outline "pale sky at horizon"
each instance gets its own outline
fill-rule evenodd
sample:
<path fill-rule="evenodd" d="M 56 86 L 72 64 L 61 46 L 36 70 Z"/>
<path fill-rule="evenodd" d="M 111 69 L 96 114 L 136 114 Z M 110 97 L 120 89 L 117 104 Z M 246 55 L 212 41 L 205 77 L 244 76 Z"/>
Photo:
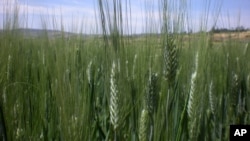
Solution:
<path fill-rule="evenodd" d="M 66 31 L 80 32 L 82 26 L 83 33 L 100 33 L 101 30 L 99 25 L 97 0 L 28 0 L 16 0 L 19 6 L 19 16 L 21 28 L 31 28 L 42 29 L 42 21 L 45 21 L 48 29 L 61 29 L 61 23 L 63 23 L 64 29 Z M 205 12 L 208 8 L 210 2 L 210 6 L 208 11 L 209 15 L 207 25 L 208 23 L 207 29 L 210 29 L 214 22 L 218 14 L 216 13 L 220 12 L 217 22 L 217 27 L 230 28 L 234 28 L 237 26 L 243 26 L 246 28 L 250 28 L 250 0 L 202 0 L 187 0 L 188 6 L 186 14 L 188 13 L 188 17 L 185 22 L 185 29 L 192 29 L 193 31 L 197 31 L 201 28 L 200 23 L 205 19 Z M 129 6 L 131 9 L 131 20 L 129 20 L 128 25 L 125 30 L 131 33 L 139 33 L 153 31 L 159 32 L 160 28 L 160 22 L 158 6 L 158 0 L 130 0 L 131 4 Z M 6 17 L 6 8 L 11 11 L 11 7 L 6 6 L 6 2 L 8 1 L 9 5 L 13 7 L 13 2 L 15 0 L 0 0 L 0 26 L 1 30 L 5 21 L 4 17 Z M 172 14 L 172 19 L 175 19 L 175 11 Z M 221 9 L 219 10 L 220 5 L 221 5 Z"/>

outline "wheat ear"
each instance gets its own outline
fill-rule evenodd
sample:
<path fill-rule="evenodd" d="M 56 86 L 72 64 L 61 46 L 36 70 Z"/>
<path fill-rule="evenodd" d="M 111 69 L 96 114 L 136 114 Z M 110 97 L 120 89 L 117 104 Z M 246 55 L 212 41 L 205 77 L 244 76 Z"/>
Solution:
<path fill-rule="evenodd" d="M 158 91 L 157 84 L 158 86 L 157 80 L 158 82 L 158 77 L 157 73 L 153 73 L 151 74 L 150 72 L 148 83 L 146 90 L 145 103 L 145 107 L 148 112 L 150 120 L 150 128 L 149 139 L 152 139 L 153 138 L 154 128 L 153 117 L 154 113 L 157 109 L 158 101 Z"/>
<path fill-rule="evenodd" d="M 177 48 L 174 42 L 174 38 L 170 36 L 168 36 L 167 41 L 167 43 L 165 47 L 164 48 L 164 54 L 165 68 L 166 68 L 165 72 L 165 76 L 170 86 L 171 85 L 173 84 L 175 80 L 177 67 L 178 63 L 177 56 Z"/>
<path fill-rule="evenodd" d="M 214 88 L 213 83 L 212 81 L 209 86 L 209 101 L 210 107 L 212 114 L 215 114 L 214 99 L 213 92 L 213 86 Z"/>
<path fill-rule="evenodd" d="M 154 115 L 153 114 L 155 111 L 157 107 L 158 96 L 157 83 L 158 77 L 157 73 L 153 73 L 149 78 L 148 83 L 146 94 L 145 100 L 145 104 L 146 108 L 148 111 L 150 115 Z"/>
<path fill-rule="evenodd" d="M 197 123 L 198 117 L 195 115 L 197 114 L 196 110 L 197 96 L 195 94 L 196 90 L 196 86 L 198 67 L 198 60 L 199 56 L 197 52 L 195 60 L 195 70 L 191 77 L 191 83 L 189 95 L 188 105 L 187 109 L 189 120 L 189 132 L 190 140 L 196 140 L 198 130 L 197 127 Z"/>
<path fill-rule="evenodd" d="M 144 109 L 143 109 L 141 114 L 139 126 L 139 140 L 142 141 L 148 141 L 149 124 L 149 115 L 148 110 Z"/>
<path fill-rule="evenodd" d="M 190 119 L 191 118 L 194 116 L 194 107 L 195 105 L 194 100 L 195 86 L 197 74 L 198 66 L 198 58 L 199 56 L 197 52 L 195 60 L 195 72 L 192 74 L 191 79 L 191 83 L 189 95 L 188 106 L 187 111 Z"/>
<path fill-rule="evenodd" d="M 87 72 L 87 75 L 88 83 L 91 84 L 91 78 L 92 80 L 91 75 L 91 71 L 92 73 L 91 69 L 92 65 L 92 61 L 90 61 L 87 67 L 86 74 Z"/>
<path fill-rule="evenodd" d="M 132 78 L 135 79 L 135 71 L 137 58 L 137 54 L 135 54 L 133 62 L 132 74 Z"/>
<path fill-rule="evenodd" d="M 187 111 L 190 119 L 191 118 L 194 116 L 194 105 L 195 107 L 194 102 L 194 98 L 195 88 L 195 84 L 197 73 L 198 72 L 194 72 L 192 75 L 191 80 L 191 86 L 189 94 L 189 98 Z"/>
<path fill-rule="evenodd" d="M 239 76 L 235 73 L 233 74 L 232 83 L 231 91 L 230 100 L 230 109 L 233 115 L 235 115 L 237 110 L 238 101 L 239 91 L 239 87 L 240 83 L 239 80 Z"/>
<path fill-rule="evenodd" d="M 115 62 L 113 62 L 111 71 L 110 84 L 110 92 L 111 90 L 110 95 L 110 115 L 111 123 L 116 131 L 117 128 L 119 123 L 118 124 L 119 120 L 119 101 L 117 85 L 117 81 L 115 75 L 116 77 L 116 66 Z"/>

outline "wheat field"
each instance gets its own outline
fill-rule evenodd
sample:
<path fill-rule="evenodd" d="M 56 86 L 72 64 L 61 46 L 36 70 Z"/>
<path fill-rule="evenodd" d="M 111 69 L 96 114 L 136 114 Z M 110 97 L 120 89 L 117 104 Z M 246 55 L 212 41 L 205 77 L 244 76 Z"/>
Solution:
<path fill-rule="evenodd" d="M 122 20 L 118 18 L 123 14 L 119 6 L 120 0 L 115 0 L 116 4 L 99 0 L 97 12 L 100 16 L 100 23 L 103 35 L 87 37 L 80 33 L 67 40 L 65 31 L 61 31 L 58 37 L 50 38 L 47 29 L 43 29 L 43 35 L 38 38 L 25 37 L 23 33 L 16 31 L 18 22 L 14 19 L 9 21 L 3 21 L 7 24 L 0 34 L 0 138 L 4 140 L 36 140 L 62 140 L 91 141 L 95 140 L 136 141 L 160 141 L 220 141 L 229 140 L 229 127 L 233 124 L 250 124 L 249 114 L 250 102 L 250 56 L 249 41 L 243 41 L 234 39 L 219 41 L 212 40 L 213 33 L 201 31 L 194 34 L 181 33 L 177 31 L 182 25 L 183 20 L 179 19 L 176 29 L 171 33 L 168 28 L 168 15 L 162 15 L 162 31 L 158 34 L 150 33 L 137 37 L 123 34 Z M 164 3 L 161 12 L 168 13 L 167 3 Z M 115 12 L 106 8 L 106 4 L 116 8 Z M 235 31 L 236 35 L 241 33 Z M 113 12 L 117 14 L 108 14 Z"/>

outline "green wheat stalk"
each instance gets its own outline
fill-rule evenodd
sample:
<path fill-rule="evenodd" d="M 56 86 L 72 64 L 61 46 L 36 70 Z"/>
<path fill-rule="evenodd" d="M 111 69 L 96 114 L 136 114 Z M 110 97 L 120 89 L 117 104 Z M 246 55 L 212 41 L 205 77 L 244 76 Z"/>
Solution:
<path fill-rule="evenodd" d="M 10 54 L 8 57 L 7 71 L 7 80 L 9 83 L 10 78 L 11 64 L 12 60 L 12 56 Z"/>
<path fill-rule="evenodd" d="M 244 54 L 246 57 L 248 50 L 248 43 L 245 44 Z"/>
<path fill-rule="evenodd" d="M 3 95 L 2 96 L 3 100 L 3 104 L 6 104 L 7 99 L 6 94 L 6 87 L 4 87 L 3 90 Z"/>
<path fill-rule="evenodd" d="M 248 74 L 247 81 L 247 88 L 249 92 L 250 90 L 250 74 Z"/>

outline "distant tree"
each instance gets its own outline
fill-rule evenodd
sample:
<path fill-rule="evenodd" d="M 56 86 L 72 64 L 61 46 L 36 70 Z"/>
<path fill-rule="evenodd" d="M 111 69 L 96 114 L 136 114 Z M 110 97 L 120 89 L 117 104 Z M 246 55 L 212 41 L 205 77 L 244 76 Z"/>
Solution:
<path fill-rule="evenodd" d="M 228 32 L 239 32 L 246 31 L 249 30 L 243 27 L 245 26 L 237 26 L 239 27 L 229 29 L 225 28 L 220 28 L 213 26 L 209 32 L 216 33 L 220 33 L 225 32 L 223 33 Z"/>
<path fill-rule="evenodd" d="M 247 30 L 243 27 L 245 26 L 239 26 L 235 28 L 235 31 L 242 32 L 242 31 L 246 31 Z"/>
<path fill-rule="evenodd" d="M 213 26 L 209 32 L 214 33 L 216 29 L 215 30 L 215 26 Z"/>
<path fill-rule="evenodd" d="M 188 29 L 188 34 L 192 34 L 193 32 L 193 30 L 192 29 Z"/>
<path fill-rule="evenodd" d="M 217 28 L 214 26 L 213 26 L 210 31 L 210 32 L 217 33 L 225 32 L 229 32 L 230 30 L 226 28 Z"/>

